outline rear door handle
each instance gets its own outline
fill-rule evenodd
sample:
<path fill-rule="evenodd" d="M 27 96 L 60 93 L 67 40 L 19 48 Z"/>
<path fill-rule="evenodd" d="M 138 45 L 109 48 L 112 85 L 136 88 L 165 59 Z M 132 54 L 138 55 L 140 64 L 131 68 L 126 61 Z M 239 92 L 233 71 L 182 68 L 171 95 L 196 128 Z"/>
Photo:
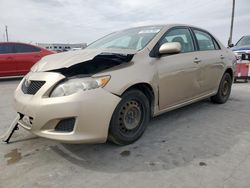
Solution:
<path fill-rule="evenodd" d="M 222 59 L 226 58 L 222 55 L 219 57 Z"/>
<path fill-rule="evenodd" d="M 198 58 L 195 58 L 193 62 L 197 64 L 201 62 L 202 61 Z"/>

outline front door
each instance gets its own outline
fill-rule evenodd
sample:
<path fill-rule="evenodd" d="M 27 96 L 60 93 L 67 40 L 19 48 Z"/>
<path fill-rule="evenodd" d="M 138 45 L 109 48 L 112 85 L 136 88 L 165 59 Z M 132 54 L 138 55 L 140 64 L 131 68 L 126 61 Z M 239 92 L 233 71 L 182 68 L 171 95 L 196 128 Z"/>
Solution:
<path fill-rule="evenodd" d="M 178 54 L 166 55 L 161 56 L 156 62 L 157 64 L 159 80 L 159 104 L 160 110 L 170 107 L 174 106 L 197 97 L 201 94 L 201 72 L 199 63 L 200 61 L 197 57 L 198 53 L 195 49 L 192 37 L 188 28 L 174 28 L 167 32 L 161 41 L 160 40 L 160 45 L 167 42 L 179 42 L 182 47 L 181 53 Z"/>

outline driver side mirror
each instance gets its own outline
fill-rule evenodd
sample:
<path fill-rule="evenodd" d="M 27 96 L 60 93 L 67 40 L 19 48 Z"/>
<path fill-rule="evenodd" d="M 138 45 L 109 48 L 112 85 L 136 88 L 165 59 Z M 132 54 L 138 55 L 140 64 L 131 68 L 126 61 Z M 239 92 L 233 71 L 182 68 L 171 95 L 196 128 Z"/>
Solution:
<path fill-rule="evenodd" d="M 171 54 L 180 53 L 181 51 L 181 44 L 178 42 L 168 42 L 170 43 L 165 43 L 160 46 L 159 50 L 159 54 Z"/>
<path fill-rule="evenodd" d="M 234 47 L 234 44 L 230 44 L 228 45 L 230 48 Z"/>

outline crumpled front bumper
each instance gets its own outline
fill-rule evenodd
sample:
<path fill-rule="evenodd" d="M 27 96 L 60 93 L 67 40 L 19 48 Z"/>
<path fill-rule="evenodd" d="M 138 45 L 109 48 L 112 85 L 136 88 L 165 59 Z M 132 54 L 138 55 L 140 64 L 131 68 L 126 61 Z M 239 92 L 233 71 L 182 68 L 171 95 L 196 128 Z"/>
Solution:
<path fill-rule="evenodd" d="M 20 113 L 23 118 L 18 121 L 18 124 L 36 135 L 66 143 L 102 143 L 107 140 L 109 125 L 113 112 L 120 100 L 119 97 L 101 88 L 85 91 L 80 91 L 74 94 L 68 96 L 51 98 L 49 96 L 50 91 L 54 88 L 54 86 L 64 78 L 64 76 L 58 73 L 46 72 L 37 72 L 35 73 L 29 73 L 21 82 L 17 88 L 14 95 L 14 107 L 17 112 Z M 35 95 L 24 94 L 21 87 L 26 77 L 30 80 L 44 81 L 46 82 L 38 91 Z M 59 121 L 68 118 L 73 118 L 75 119 L 73 131 L 69 132 L 60 131 L 54 130 Z M 28 117 L 29 124 L 27 121 Z"/>

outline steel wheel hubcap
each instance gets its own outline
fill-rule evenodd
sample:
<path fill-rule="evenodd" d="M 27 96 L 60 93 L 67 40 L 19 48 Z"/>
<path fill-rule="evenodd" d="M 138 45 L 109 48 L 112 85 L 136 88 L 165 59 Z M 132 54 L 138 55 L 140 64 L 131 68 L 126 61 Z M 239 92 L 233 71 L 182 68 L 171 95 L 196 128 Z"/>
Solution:
<path fill-rule="evenodd" d="M 135 129 L 139 127 L 142 117 L 142 111 L 141 106 L 137 101 L 133 100 L 130 101 L 124 104 L 120 113 L 119 122 L 120 120 L 120 127 L 123 132 L 130 132 Z"/>

